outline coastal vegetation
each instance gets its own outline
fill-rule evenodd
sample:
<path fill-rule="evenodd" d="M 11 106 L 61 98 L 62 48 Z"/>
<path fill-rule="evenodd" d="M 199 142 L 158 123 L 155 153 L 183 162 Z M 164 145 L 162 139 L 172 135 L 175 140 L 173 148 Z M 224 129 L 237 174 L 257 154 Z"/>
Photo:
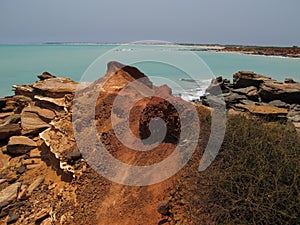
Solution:
<path fill-rule="evenodd" d="M 256 118 L 251 118 L 239 115 L 228 117 L 226 133 L 223 145 L 216 159 L 206 171 L 198 173 L 195 171 L 199 162 L 196 160 L 190 164 L 185 174 L 183 174 L 184 179 L 177 187 L 176 195 L 181 197 L 174 200 L 173 204 L 175 209 L 177 204 L 182 204 L 185 212 L 183 218 L 184 224 L 299 224 L 300 206 L 299 192 L 300 188 L 300 146 L 299 137 L 291 124 L 283 124 L 279 122 L 269 122 Z"/>

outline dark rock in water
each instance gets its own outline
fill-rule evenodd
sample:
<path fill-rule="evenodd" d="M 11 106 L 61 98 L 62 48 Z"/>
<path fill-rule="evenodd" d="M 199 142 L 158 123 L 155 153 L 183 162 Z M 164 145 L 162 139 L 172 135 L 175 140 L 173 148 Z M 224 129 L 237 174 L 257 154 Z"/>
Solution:
<path fill-rule="evenodd" d="M 285 78 L 284 83 L 296 83 L 296 81 L 295 81 L 291 78 Z"/>
<path fill-rule="evenodd" d="M 286 103 L 293 104 L 300 104 L 300 83 L 282 83 L 275 81 L 269 81 L 261 84 L 259 95 L 260 96 L 262 101 L 267 102 L 269 102 L 275 100 L 280 100 Z"/>
<path fill-rule="evenodd" d="M 271 78 L 257 74 L 251 71 L 239 71 L 239 72 L 233 75 L 233 82 L 234 88 L 244 88 L 252 86 L 259 88 L 259 87 L 263 82 L 267 81 L 272 80 Z"/>
<path fill-rule="evenodd" d="M 215 79 L 212 80 L 210 85 L 206 90 L 206 92 L 211 94 L 214 95 L 219 95 L 223 93 L 228 93 L 229 91 L 228 84 L 228 80 L 224 80 L 221 75 Z"/>
<path fill-rule="evenodd" d="M 29 138 L 24 136 L 13 136 L 11 137 L 10 138 L 7 147 L 7 151 L 11 154 L 17 155 L 21 154 L 25 154 L 31 150 L 37 147 L 37 146 L 36 142 L 35 142 Z"/>
<path fill-rule="evenodd" d="M 37 76 L 40 80 L 44 80 L 52 78 L 56 78 L 57 77 L 47 72 L 43 72 L 42 74 Z"/>

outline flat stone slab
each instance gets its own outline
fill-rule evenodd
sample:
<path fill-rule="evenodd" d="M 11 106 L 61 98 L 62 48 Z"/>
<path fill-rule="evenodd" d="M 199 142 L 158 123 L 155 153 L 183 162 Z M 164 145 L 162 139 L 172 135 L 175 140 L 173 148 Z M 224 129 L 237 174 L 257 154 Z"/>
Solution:
<path fill-rule="evenodd" d="M 18 182 L 16 183 L 15 183 L 2 190 L 0 193 L 0 208 L 2 208 L 7 205 L 14 201 L 17 197 L 19 187 L 20 189 L 21 184 L 22 183 Z"/>
<path fill-rule="evenodd" d="M 243 109 L 250 112 L 250 113 L 260 115 L 278 115 L 278 116 L 282 115 L 286 115 L 288 114 L 288 110 L 287 109 L 270 106 L 258 106 L 250 105 L 236 104 L 235 107 Z"/>
<path fill-rule="evenodd" d="M 32 149 L 36 148 L 37 146 L 36 142 L 25 136 L 12 136 L 9 140 L 9 142 L 7 146 L 7 151 L 12 154 L 25 154 L 31 150 Z"/>

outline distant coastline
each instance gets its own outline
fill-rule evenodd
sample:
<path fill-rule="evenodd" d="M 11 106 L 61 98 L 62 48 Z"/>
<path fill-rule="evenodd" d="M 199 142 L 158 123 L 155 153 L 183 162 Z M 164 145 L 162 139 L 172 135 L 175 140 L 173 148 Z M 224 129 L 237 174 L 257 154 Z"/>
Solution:
<path fill-rule="evenodd" d="M 144 42 L 122 43 L 112 43 L 90 42 L 45 42 L 41 44 L 52 45 L 109 45 L 135 45 L 164 46 L 177 46 L 192 47 L 196 48 L 187 49 L 185 50 L 192 51 L 205 51 L 228 52 L 232 52 L 246 54 L 257 55 L 274 56 L 278 56 L 296 58 L 300 58 L 300 47 L 296 46 L 289 47 L 267 46 L 259 46 L 237 45 L 232 45 L 210 44 L 184 43 L 154 42 Z"/>

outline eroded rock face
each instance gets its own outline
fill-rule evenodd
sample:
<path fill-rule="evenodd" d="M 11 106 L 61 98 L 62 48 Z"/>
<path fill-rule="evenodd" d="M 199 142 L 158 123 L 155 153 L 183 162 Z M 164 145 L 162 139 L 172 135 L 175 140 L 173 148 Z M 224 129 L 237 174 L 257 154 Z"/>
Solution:
<path fill-rule="evenodd" d="M 297 122 L 297 117 L 291 116 L 287 116 L 287 114 L 292 115 L 296 112 L 294 105 L 299 105 L 300 101 L 300 84 L 292 79 L 288 79 L 283 83 L 279 82 L 268 77 L 263 76 L 250 71 L 241 71 L 233 75 L 233 84 L 225 82 L 221 77 L 213 80 L 211 85 L 208 90 L 211 99 L 214 99 L 214 95 L 216 95 L 216 99 L 221 96 L 223 97 L 227 107 L 229 109 L 245 111 L 257 116 L 261 116 L 265 118 L 276 119 L 287 119 L 293 122 Z M 218 87 L 223 93 L 214 93 L 212 90 L 216 89 Z M 203 104 L 208 105 L 207 98 L 203 97 L 202 102 Z"/>
<path fill-rule="evenodd" d="M 291 104 L 300 104 L 300 83 L 290 83 L 270 82 L 265 82 L 261 84 L 259 94 L 262 100 L 262 101 L 267 102 L 278 100 Z"/>

